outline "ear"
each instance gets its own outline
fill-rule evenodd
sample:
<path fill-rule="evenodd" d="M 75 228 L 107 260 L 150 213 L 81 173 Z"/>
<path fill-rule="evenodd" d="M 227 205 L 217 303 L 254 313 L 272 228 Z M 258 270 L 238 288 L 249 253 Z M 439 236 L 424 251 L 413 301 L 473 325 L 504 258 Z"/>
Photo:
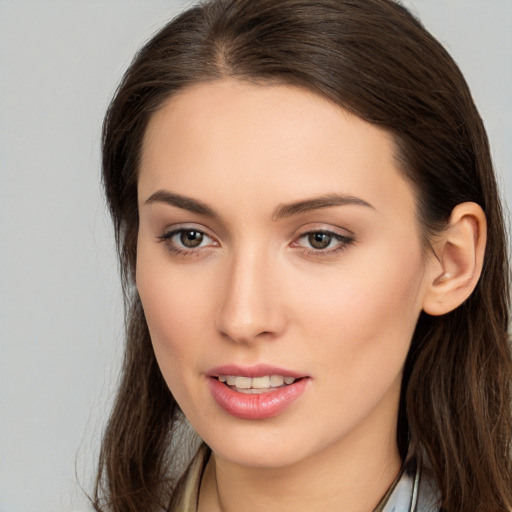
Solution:
<path fill-rule="evenodd" d="M 424 297 L 423 310 L 429 315 L 443 315 L 455 309 L 468 298 L 476 286 L 482 271 L 486 241 L 487 225 L 485 214 L 480 206 L 472 202 L 467 202 L 458 205 L 453 209 L 448 226 L 433 243 L 433 254 L 430 255 L 428 264 L 426 290 Z"/>

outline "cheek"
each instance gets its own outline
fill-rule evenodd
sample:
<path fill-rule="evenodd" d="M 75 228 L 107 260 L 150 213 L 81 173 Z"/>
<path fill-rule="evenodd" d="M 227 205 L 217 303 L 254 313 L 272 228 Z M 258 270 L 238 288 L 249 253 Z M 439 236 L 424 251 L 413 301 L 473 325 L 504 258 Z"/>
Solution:
<path fill-rule="evenodd" d="M 379 259 L 358 254 L 357 263 L 350 261 L 323 281 L 323 285 L 309 290 L 307 294 L 294 294 L 299 297 L 307 297 L 297 308 L 300 318 L 308 320 L 302 327 L 317 335 L 309 337 L 320 360 L 331 360 L 343 365 L 344 372 L 356 381 L 355 375 L 361 375 L 361 379 L 371 379 L 383 374 L 393 378 L 401 369 L 409 348 L 414 330 L 421 308 L 421 293 L 423 266 L 420 248 L 405 254 L 396 254 L 396 250 L 377 251 Z"/>
<path fill-rule="evenodd" d="M 189 406 L 195 402 L 202 391 L 195 376 L 198 372 L 198 366 L 204 347 L 197 340 L 205 340 L 199 331 L 202 322 L 198 320 L 202 304 L 198 299 L 197 294 L 187 288 L 180 290 L 179 284 L 168 275 L 164 273 L 156 274 L 152 271 L 145 271 L 151 267 L 147 265 L 140 265 L 144 270 L 138 273 L 137 285 L 143 306 L 157 363 L 168 388 L 184 413 L 189 417 L 190 413 Z"/>
<path fill-rule="evenodd" d="M 195 368 L 201 348 L 199 341 L 205 337 L 200 334 L 201 326 L 205 324 L 199 319 L 204 318 L 208 304 L 206 304 L 194 283 L 189 280 L 181 280 L 179 272 L 172 272 L 172 268 L 165 257 L 155 257 L 154 249 L 146 250 L 142 244 L 138 252 L 136 280 L 157 361 L 164 377 L 174 394 L 179 394 L 179 389 L 186 381 L 185 368 Z"/>

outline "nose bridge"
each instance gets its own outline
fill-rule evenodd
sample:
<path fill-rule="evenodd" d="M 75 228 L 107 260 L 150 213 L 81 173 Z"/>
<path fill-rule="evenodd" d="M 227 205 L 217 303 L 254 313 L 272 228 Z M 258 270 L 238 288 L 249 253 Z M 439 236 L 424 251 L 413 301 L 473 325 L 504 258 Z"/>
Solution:
<path fill-rule="evenodd" d="M 226 274 L 218 317 L 218 329 L 231 340 L 239 342 L 248 342 L 254 340 L 261 335 L 274 336 L 278 334 L 282 328 L 283 322 L 276 292 L 277 287 L 276 278 L 276 259 L 271 257 L 266 251 L 253 244 L 240 248 L 231 254 Z"/>

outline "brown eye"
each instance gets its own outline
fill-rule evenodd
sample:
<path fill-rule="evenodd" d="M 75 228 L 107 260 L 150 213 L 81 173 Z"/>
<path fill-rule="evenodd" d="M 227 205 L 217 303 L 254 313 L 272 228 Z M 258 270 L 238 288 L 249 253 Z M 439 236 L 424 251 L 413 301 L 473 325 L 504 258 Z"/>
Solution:
<path fill-rule="evenodd" d="M 328 247 L 331 243 L 333 236 L 327 233 L 319 232 L 315 232 L 308 235 L 308 241 L 311 247 L 315 249 L 324 249 Z"/>
<path fill-rule="evenodd" d="M 202 232 L 194 230 L 183 230 L 180 234 L 180 241 L 183 246 L 187 248 L 195 248 L 199 246 L 202 242 L 204 238 L 204 234 Z"/>
<path fill-rule="evenodd" d="M 157 238 L 165 244 L 167 251 L 174 255 L 186 256 L 187 255 L 200 255 L 203 249 L 206 249 L 221 246 L 217 241 L 201 230 L 190 227 L 183 227 L 167 232 Z"/>
<path fill-rule="evenodd" d="M 310 231 L 305 233 L 298 237 L 290 246 L 295 247 L 302 248 L 306 251 L 302 254 L 308 255 L 323 256 L 333 255 L 348 248 L 355 240 L 353 236 L 349 235 L 345 235 L 331 231 L 325 230 L 321 230 L 319 231 Z"/>

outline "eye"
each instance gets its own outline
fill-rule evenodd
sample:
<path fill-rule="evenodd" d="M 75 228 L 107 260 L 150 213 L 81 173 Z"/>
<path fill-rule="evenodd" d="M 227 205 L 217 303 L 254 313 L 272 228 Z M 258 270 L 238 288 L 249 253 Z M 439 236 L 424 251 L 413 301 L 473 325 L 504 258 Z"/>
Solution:
<path fill-rule="evenodd" d="M 211 237 L 201 230 L 194 228 L 180 228 L 168 232 L 163 235 L 158 237 L 161 241 L 165 242 L 168 249 L 171 253 L 184 254 L 190 253 L 209 246 L 218 246 L 219 244 Z"/>
<path fill-rule="evenodd" d="M 307 235 L 307 242 L 315 249 L 324 249 L 328 248 L 334 239 L 333 235 L 328 233 L 320 232 L 312 233 Z"/>
<path fill-rule="evenodd" d="M 205 234 L 199 231 L 195 230 L 182 230 L 174 235 L 171 239 L 175 243 L 179 240 L 180 244 L 187 248 L 195 248 L 201 245 L 204 240 L 208 238 Z M 173 239 L 177 238 L 177 240 Z"/>
<path fill-rule="evenodd" d="M 350 244 L 354 242 L 354 237 L 343 235 L 331 231 L 321 230 L 311 231 L 303 234 L 291 245 L 294 247 L 300 247 L 311 253 L 332 253 L 347 248 Z"/>

